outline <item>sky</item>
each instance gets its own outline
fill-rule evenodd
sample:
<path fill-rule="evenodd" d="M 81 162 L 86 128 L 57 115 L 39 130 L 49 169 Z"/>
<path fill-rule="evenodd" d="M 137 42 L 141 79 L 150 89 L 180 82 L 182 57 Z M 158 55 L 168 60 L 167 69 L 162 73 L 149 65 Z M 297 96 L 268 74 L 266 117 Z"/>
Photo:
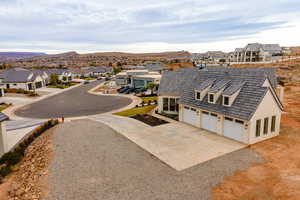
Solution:
<path fill-rule="evenodd" d="M 24 51 L 54 53 L 59 53 L 69 51 L 76 51 L 80 53 L 113 51 L 132 52 L 151 52 L 174 51 L 204 52 L 210 50 L 232 51 L 238 47 L 243 47 L 248 43 L 256 42 L 267 43 L 277 43 L 283 46 L 293 46 L 300 45 L 300 0 L 186 0 L 62 0 L 0 0 L 0 51 Z"/>

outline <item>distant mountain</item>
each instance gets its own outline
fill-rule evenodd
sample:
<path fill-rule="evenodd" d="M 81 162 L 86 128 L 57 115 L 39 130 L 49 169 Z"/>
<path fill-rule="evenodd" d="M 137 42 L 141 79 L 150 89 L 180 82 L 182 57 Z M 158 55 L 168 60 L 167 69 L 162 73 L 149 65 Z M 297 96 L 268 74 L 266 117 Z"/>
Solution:
<path fill-rule="evenodd" d="M 43 56 L 48 55 L 44 53 L 34 52 L 0 52 L 0 60 L 13 60 L 26 58 L 38 56 Z"/>
<path fill-rule="evenodd" d="M 112 52 L 99 52 L 95 53 L 79 54 L 74 51 L 58 54 L 52 54 L 23 58 L 22 59 L 10 60 L 6 62 L 10 64 L 15 67 L 67 67 L 74 68 L 78 67 L 99 66 L 108 66 L 112 65 L 116 66 L 135 65 L 140 65 L 147 61 L 159 61 L 167 63 L 169 62 L 188 61 L 191 54 L 185 51 L 164 52 L 156 53 L 134 53 Z"/>

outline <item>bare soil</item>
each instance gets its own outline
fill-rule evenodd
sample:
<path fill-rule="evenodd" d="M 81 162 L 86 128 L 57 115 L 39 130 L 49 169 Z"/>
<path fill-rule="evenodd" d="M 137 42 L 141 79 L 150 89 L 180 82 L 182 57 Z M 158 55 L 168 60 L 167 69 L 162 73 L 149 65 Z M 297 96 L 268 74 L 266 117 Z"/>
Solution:
<path fill-rule="evenodd" d="M 15 167 L 15 171 L 11 176 L 6 179 L 4 183 L 0 185 L 0 200 L 36 200 L 43 199 L 47 195 L 48 191 L 48 185 L 47 181 L 48 173 L 48 167 L 53 155 L 52 138 L 54 127 L 37 138 L 26 150 L 25 155 L 23 159 L 19 165 Z"/>
<path fill-rule="evenodd" d="M 265 162 L 260 164 L 256 164 L 244 171 L 238 171 L 232 176 L 227 177 L 224 179 L 224 183 L 214 188 L 213 195 L 215 200 L 229 200 L 233 199 L 248 200 L 295 200 L 300 199 L 300 130 L 300 86 L 291 86 L 287 88 L 284 101 L 285 107 L 285 113 L 282 115 L 280 136 L 259 143 L 251 146 L 250 148 L 262 156 L 265 160 Z"/>

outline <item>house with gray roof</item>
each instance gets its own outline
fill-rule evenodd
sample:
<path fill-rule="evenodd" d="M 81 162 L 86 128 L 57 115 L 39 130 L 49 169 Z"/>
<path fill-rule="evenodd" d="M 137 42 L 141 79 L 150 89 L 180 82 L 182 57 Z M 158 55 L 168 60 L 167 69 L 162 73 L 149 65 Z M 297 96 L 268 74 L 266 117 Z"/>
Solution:
<path fill-rule="evenodd" d="M 163 74 L 158 92 L 158 112 L 168 114 L 177 114 L 180 121 L 191 125 L 234 140 L 247 144 L 251 144 L 279 135 L 281 115 L 283 108 L 280 96 L 277 91 L 277 80 L 274 68 L 210 68 L 199 70 L 194 68 L 189 69 L 167 72 Z"/>
<path fill-rule="evenodd" d="M 278 56 L 282 56 L 283 55 L 283 51 L 281 47 L 277 44 L 265 44 L 255 43 L 251 43 L 242 48 L 236 48 L 234 52 L 231 54 L 230 59 L 233 62 L 255 62 L 268 61 L 272 59 L 272 57 Z"/>
<path fill-rule="evenodd" d="M 2 73 L 0 77 L 1 84 L 7 89 L 11 88 L 29 90 L 35 90 L 35 89 L 43 87 L 45 84 L 44 80 L 42 76 L 43 72 L 37 72 L 33 70 L 29 70 L 21 68 L 12 68 L 14 69 L 9 69 L 3 72 Z"/>

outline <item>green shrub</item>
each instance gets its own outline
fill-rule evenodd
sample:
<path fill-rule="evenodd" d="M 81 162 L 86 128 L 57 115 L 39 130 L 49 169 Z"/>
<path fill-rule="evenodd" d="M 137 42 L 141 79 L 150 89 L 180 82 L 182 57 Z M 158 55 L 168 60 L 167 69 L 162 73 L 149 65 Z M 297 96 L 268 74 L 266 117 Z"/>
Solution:
<path fill-rule="evenodd" d="M 18 152 L 14 151 L 13 152 L 9 152 L 4 154 L 1 158 L 0 163 L 3 164 L 5 163 L 6 164 L 9 166 L 15 165 L 16 164 L 22 159 L 22 155 Z"/>
<path fill-rule="evenodd" d="M 3 177 L 7 176 L 10 172 L 11 173 L 12 170 L 11 170 L 10 166 L 9 166 L 5 164 L 1 166 L 0 167 L 0 176 Z"/>

